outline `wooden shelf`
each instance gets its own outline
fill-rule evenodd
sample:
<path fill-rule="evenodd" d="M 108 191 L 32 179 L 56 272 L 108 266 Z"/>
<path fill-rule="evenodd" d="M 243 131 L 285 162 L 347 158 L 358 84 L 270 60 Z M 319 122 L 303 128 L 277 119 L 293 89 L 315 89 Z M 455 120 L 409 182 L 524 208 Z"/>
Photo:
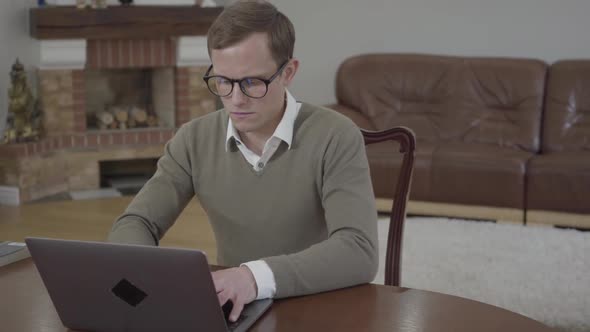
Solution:
<path fill-rule="evenodd" d="M 78 9 L 71 6 L 30 8 L 30 32 L 32 37 L 43 40 L 56 39 L 132 39 L 163 38 L 167 37 L 205 35 L 212 23 L 221 12 L 224 7 L 174 6 L 112 6 L 105 9 Z"/>

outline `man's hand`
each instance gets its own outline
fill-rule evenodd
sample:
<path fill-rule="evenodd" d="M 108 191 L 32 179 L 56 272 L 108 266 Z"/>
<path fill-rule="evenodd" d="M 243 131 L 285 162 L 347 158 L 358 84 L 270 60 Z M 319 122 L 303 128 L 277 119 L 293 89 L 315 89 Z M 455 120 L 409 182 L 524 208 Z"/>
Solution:
<path fill-rule="evenodd" d="M 212 272 L 212 276 L 220 305 L 224 304 L 230 299 L 233 303 L 233 308 L 229 316 L 230 321 L 235 322 L 239 317 L 243 309 L 244 305 L 249 303 L 255 300 L 257 295 L 257 288 L 255 279 L 250 269 L 246 266 L 240 266 L 242 267 L 228 269 Z"/>

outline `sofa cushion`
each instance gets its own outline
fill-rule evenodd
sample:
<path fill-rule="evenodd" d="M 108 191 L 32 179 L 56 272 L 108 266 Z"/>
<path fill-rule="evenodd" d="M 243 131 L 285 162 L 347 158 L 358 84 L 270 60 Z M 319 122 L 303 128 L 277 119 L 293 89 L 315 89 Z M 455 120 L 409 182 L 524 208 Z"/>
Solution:
<path fill-rule="evenodd" d="M 337 103 L 357 110 L 366 115 L 377 131 L 396 126 L 405 126 L 411 128 L 419 140 L 431 142 L 450 141 L 489 144 L 534 152 L 540 149 L 540 127 L 547 65 L 541 61 L 529 59 L 489 58 L 471 58 L 410 54 L 369 54 L 349 58 L 339 66 L 336 82 Z"/>
<path fill-rule="evenodd" d="M 539 155 L 532 159 L 529 165 L 527 173 L 527 209 L 558 211 L 576 213 L 590 213 L 590 153 L 582 154 L 578 152 L 565 152 L 561 153 L 552 153 L 543 155 Z"/>
<path fill-rule="evenodd" d="M 451 133 L 453 140 L 471 143 L 493 144 L 500 147 L 507 147 L 536 153 L 540 148 L 540 138 L 541 122 L 547 66 L 544 62 L 530 59 L 486 58 L 466 58 L 461 67 L 461 73 L 457 88 L 453 97 L 453 113 L 448 116 L 444 122 L 446 132 Z"/>
<path fill-rule="evenodd" d="M 442 138 L 441 123 L 443 114 L 450 111 L 450 98 L 456 86 L 456 77 L 460 63 L 457 58 L 425 55 L 374 54 L 354 57 L 347 59 L 339 68 L 336 80 L 336 95 L 338 103 L 360 111 L 366 115 L 377 130 L 382 130 L 397 126 L 405 126 L 413 130 L 418 139 L 432 142 Z"/>
<path fill-rule="evenodd" d="M 394 198 L 398 175 L 402 160 L 402 155 L 399 151 L 399 144 L 391 141 L 373 144 L 367 146 L 367 152 L 375 196 L 381 198 Z M 410 196 L 411 200 L 429 201 L 430 185 L 430 176 L 432 155 L 436 146 L 432 143 L 417 141 L 414 159 L 413 175 Z"/>
<path fill-rule="evenodd" d="M 527 162 L 533 155 L 533 153 L 506 148 L 502 148 L 492 145 L 469 143 L 450 143 L 442 144 L 434 151 L 431 170 L 431 201 L 450 203 L 524 209 L 525 171 Z"/>
<path fill-rule="evenodd" d="M 560 61 L 552 65 L 549 72 L 547 87 L 547 97 L 543 125 L 543 152 L 570 151 L 590 151 L 590 60 L 571 60 L 569 61 Z"/>

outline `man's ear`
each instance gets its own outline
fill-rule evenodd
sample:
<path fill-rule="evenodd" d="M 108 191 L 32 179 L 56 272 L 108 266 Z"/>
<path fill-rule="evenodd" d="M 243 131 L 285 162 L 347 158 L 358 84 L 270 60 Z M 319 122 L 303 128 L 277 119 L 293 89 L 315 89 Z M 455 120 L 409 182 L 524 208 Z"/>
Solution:
<path fill-rule="evenodd" d="M 283 71 L 283 81 L 285 86 L 291 85 L 290 84 L 298 70 L 299 65 L 299 61 L 295 58 L 292 58 L 286 66 Z"/>

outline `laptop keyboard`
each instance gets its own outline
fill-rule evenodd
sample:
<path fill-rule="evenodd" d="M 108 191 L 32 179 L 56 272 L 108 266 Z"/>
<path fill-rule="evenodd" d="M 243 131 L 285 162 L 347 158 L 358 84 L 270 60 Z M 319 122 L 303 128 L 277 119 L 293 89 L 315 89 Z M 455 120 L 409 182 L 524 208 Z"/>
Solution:
<path fill-rule="evenodd" d="M 229 319 L 226 319 L 227 324 L 230 331 L 232 331 L 237 328 L 240 323 L 245 319 L 247 318 L 247 315 L 243 315 L 243 314 L 239 316 L 238 320 L 237 320 L 234 322 L 229 321 Z"/>
<path fill-rule="evenodd" d="M 238 319 L 234 322 L 229 321 L 229 316 L 233 308 L 233 304 L 231 301 L 227 301 L 222 307 L 223 312 L 226 323 L 230 331 L 232 331 L 237 328 L 237 327 L 243 320 L 247 318 L 247 315 L 241 314 L 240 315 Z"/>

